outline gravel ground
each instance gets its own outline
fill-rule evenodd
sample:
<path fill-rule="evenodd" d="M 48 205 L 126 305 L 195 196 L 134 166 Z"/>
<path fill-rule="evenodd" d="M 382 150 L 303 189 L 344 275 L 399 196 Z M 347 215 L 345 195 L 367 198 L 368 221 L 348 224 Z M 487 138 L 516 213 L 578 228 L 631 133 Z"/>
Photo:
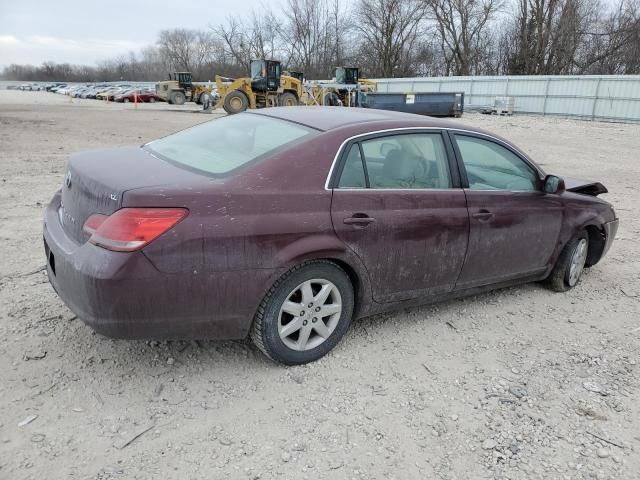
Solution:
<path fill-rule="evenodd" d="M 639 230 L 640 126 L 583 122 L 554 118 L 465 116 L 459 122 L 483 127 L 513 140 L 551 172 L 600 180 L 612 191 L 605 197 L 615 205 L 621 221 L 618 237 L 605 261 L 586 272 L 581 283 L 569 293 L 557 295 L 535 284 L 358 321 L 334 352 L 312 365 L 286 368 L 269 363 L 249 342 L 170 342 L 116 341 L 96 335 L 66 308 L 47 283 L 41 237 L 41 210 L 61 184 L 67 154 L 84 149 L 142 142 L 211 118 L 189 107 L 172 110 L 168 105 L 117 105 L 68 99 L 51 93 L 0 91 L 0 359 L 0 479 L 224 478 L 253 479 L 406 479 L 429 478 L 458 479 L 502 478 L 525 479 L 632 479 L 640 472 L 640 414 L 638 369 L 640 294 Z"/>

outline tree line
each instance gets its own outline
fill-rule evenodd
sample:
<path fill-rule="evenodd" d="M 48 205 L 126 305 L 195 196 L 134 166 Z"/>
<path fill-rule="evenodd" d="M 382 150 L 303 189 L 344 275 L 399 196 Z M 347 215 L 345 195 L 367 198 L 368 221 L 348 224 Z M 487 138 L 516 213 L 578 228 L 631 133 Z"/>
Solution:
<path fill-rule="evenodd" d="M 210 80 L 216 74 L 231 77 L 248 75 L 248 62 L 253 58 L 270 58 L 282 61 L 284 68 L 304 72 L 307 79 L 331 78 L 335 66 L 359 66 L 364 76 L 375 78 L 391 77 L 463 75 L 640 74 L 640 0 L 521 0 L 358 0 L 352 3 L 345 0 L 286 0 L 279 10 L 263 8 L 245 16 L 230 16 L 224 22 L 202 30 L 178 28 L 159 32 L 156 43 L 136 52 L 98 63 L 94 66 L 47 62 L 39 66 L 11 65 L 4 68 L 2 77 L 11 80 L 44 81 L 108 81 L 123 80 L 156 81 L 167 78 L 171 71 L 192 71 L 196 80 Z"/>

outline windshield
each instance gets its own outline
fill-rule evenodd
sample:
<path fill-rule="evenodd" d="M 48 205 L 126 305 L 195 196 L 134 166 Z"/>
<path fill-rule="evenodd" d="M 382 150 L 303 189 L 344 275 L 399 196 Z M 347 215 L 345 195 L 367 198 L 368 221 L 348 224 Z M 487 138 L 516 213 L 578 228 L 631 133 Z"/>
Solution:
<path fill-rule="evenodd" d="M 242 113 L 211 121 L 146 144 L 144 148 L 159 157 L 178 165 L 215 175 L 224 175 L 295 141 L 312 134 L 315 130 L 301 125 L 261 115 Z"/>

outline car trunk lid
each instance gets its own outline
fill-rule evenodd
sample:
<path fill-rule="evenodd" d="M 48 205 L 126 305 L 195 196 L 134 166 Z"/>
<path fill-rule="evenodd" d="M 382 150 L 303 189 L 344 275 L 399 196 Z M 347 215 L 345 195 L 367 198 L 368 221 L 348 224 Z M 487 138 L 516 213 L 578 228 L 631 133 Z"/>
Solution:
<path fill-rule="evenodd" d="M 66 233 L 77 243 L 83 243 L 89 238 L 83 231 L 83 226 L 87 218 L 93 214 L 110 215 L 121 207 L 124 193 L 129 190 L 167 184 L 173 184 L 185 181 L 202 180 L 201 176 L 174 166 L 153 156 L 141 148 L 136 146 L 80 153 L 71 157 L 63 180 L 62 191 L 62 202 L 59 212 L 59 218 Z"/>

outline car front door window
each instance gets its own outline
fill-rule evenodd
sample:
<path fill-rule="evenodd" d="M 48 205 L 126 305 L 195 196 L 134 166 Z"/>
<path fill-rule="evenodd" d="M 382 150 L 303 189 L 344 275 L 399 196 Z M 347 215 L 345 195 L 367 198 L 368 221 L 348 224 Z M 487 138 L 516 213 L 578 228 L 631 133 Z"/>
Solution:
<path fill-rule="evenodd" d="M 536 172 L 520 158 L 508 149 L 494 142 L 480 138 L 456 134 L 455 139 L 463 161 L 471 190 L 498 190 L 521 191 L 539 191 L 539 180 Z"/>

